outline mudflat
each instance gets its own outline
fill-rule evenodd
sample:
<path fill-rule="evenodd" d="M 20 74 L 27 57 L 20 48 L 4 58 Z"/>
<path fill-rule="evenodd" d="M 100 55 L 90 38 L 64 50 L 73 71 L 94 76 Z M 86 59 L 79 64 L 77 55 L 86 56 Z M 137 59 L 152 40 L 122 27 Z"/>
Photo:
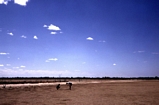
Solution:
<path fill-rule="evenodd" d="M 73 82 L 72 89 L 73 90 L 69 90 L 69 88 L 65 83 L 61 84 L 60 90 L 56 90 L 56 83 L 53 85 L 31 86 L 24 86 L 12 87 L 4 88 L 0 87 L 0 105 L 159 105 L 159 81 L 157 80 L 146 80 L 140 81 L 136 80 L 136 81 L 129 80 L 123 81 L 116 80 L 114 81 L 101 81 L 79 82 L 77 83 Z"/>

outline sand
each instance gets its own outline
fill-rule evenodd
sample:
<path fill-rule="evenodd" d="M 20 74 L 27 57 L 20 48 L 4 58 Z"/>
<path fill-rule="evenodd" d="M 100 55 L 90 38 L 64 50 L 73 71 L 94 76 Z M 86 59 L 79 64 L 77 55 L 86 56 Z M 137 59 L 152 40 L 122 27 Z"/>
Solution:
<path fill-rule="evenodd" d="M 126 80 L 121 81 L 117 80 L 111 81 L 91 81 L 73 82 L 72 90 L 69 90 L 69 87 L 63 82 L 58 82 L 61 84 L 61 88 L 58 90 L 56 90 L 56 85 L 59 83 L 32 84 L 25 84 L 7 85 L 7 88 L 3 89 L 1 85 L 0 88 L 0 105 L 159 105 L 159 81 L 149 80 L 150 81 Z"/>

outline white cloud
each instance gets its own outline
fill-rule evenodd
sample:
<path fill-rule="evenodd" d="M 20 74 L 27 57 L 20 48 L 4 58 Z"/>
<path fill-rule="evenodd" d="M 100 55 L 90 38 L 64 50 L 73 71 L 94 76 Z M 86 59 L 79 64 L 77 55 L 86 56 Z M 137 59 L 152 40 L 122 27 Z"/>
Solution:
<path fill-rule="evenodd" d="M 95 40 L 91 37 L 87 37 L 89 38 L 86 38 L 86 40 Z"/>
<path fill-rule="evenodd" d="M 30 70 L 14 69 L 8 69 L 4 70 L 6 69 L 1 69 L 0 72 L 0 76 L 7 77 L 42 77 L 46 76 L 53 77 L 59 77 L 59 75 L 62 77 L 81 77 L 86 76 L 91 77 L 95 75 L 93 74 L 79 70 L 70 71 L 68 70 Z"/>
<path fill-rule="evenodd" d="M 46 60 L 44 61 L 46 62 L 57 61 L 59 59 L 55 58 L 50 58 Z"/>
<path fill-rule="evenodd" d="M 26 67 L 22 65 L 19 67 L 24 68 Z"/>
<path fill-rule="evenodd" d="M 48 60 L 44 61 L 47 62 L 51 62 Z"/>
<path fill-rule="evenodd" d="M 30 0 L 14 0 L 14 3 L 17 4 L 24 6 L 26 6 L 26 3 Z"/>
<path fill-rule="evenodd" d="M 115 62 L 113 65 L 116 66 Z"/>
<path fill-rule="evenodd" d="M 47 27 L 47 25 L 42 26 L 45 27 Z"/>
<path fill-rule="evenodd" d="M 32 37 L 35 39 L 38 39 L 38 37 L 36 36 Z"/>
<path fill-rule="evenodd" d="M 11 64 L 6 64 L 6 66 L 11 66 Z"/>
<path fill-rule="evenodd" d="M 13 69 L 19 69 L 19 67 L 13 67 Z"/>
<path fill-rule="evenodd" d="M 1 52 L 0 51 L 0 55 L 9 55 L 9 53 Z"/>
<path fill-rule="evenodd" d="M 2 64 L 0 64 L 0 67 L 5 66 Z"/>
<path fill-rule="evenodd" d="M 7 2 L 14 1 L 14 3 L 22 6 L 26 6 L 26 3 L 30 0 L 0 0 L 0 4 L 4 4 L 7 5 L 9 3 Z"/>
<path fill-rule="evenodd" d="M 28 38 L 26 36 L 22 35 L 21 37 L 24 38 Z"/>
<path fill-rule="evenodd" d="M 1 0 L 0 0 L 0 4 L 4 4 L 7 5 L 9 3 L 7 2 L 12 0 Z"/>
<path fill-rule="evenodd" d="M 138 51 L 138 53 L 144 53 L 146 51 Z"/>
<path fill-rule="evenodd" d="M 135 51 L 132 53 L 144 53 L 146 51 Z"/>
<path fill-rule="evenodd" d="M 49 34 L 57 34 L 57 32 L 52 32 Z"/>
<path fill-rule="evenodd" d="M 57 61 L 59 59 L 55 58 L 49 58 L 51 59 L 47 59 L 50 60 Z"/>
<path fill-rule="evenodd" d="M 8 34 L 12 36 L 13 36 L 13 33 L 6 33 Z"/>
<path fill-rule="evenodd" d="M 60 28 L 52 24 L 51 23 L 49 27 L 48 25 L 48 30 L 53 30 L 57 31 L 62 30 Z"/>

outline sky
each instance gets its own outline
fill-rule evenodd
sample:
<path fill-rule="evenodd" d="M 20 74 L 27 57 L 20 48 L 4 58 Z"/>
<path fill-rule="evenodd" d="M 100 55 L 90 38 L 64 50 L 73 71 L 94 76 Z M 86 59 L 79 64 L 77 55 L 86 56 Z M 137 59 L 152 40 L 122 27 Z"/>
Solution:
<path fill-rule="evenodd" d="M 159 0 L 0 0 L 0 77 L 106 77 L 136 77 L 159 76 Z"/>

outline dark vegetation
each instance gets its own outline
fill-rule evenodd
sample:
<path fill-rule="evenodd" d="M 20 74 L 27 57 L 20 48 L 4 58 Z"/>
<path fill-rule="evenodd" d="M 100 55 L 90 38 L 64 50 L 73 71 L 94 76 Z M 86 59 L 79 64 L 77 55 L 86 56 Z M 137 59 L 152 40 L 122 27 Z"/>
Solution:
<path fill-rule="evenodd" d="M 157 76 L 153 77 L 0 77 L 0 84 L 18 84 L 33 83 L 46 83 L 61 82 L 76 81 L 81 82 L 79 81 L 90 80 L 159 80 L 159 77 Z"/>

